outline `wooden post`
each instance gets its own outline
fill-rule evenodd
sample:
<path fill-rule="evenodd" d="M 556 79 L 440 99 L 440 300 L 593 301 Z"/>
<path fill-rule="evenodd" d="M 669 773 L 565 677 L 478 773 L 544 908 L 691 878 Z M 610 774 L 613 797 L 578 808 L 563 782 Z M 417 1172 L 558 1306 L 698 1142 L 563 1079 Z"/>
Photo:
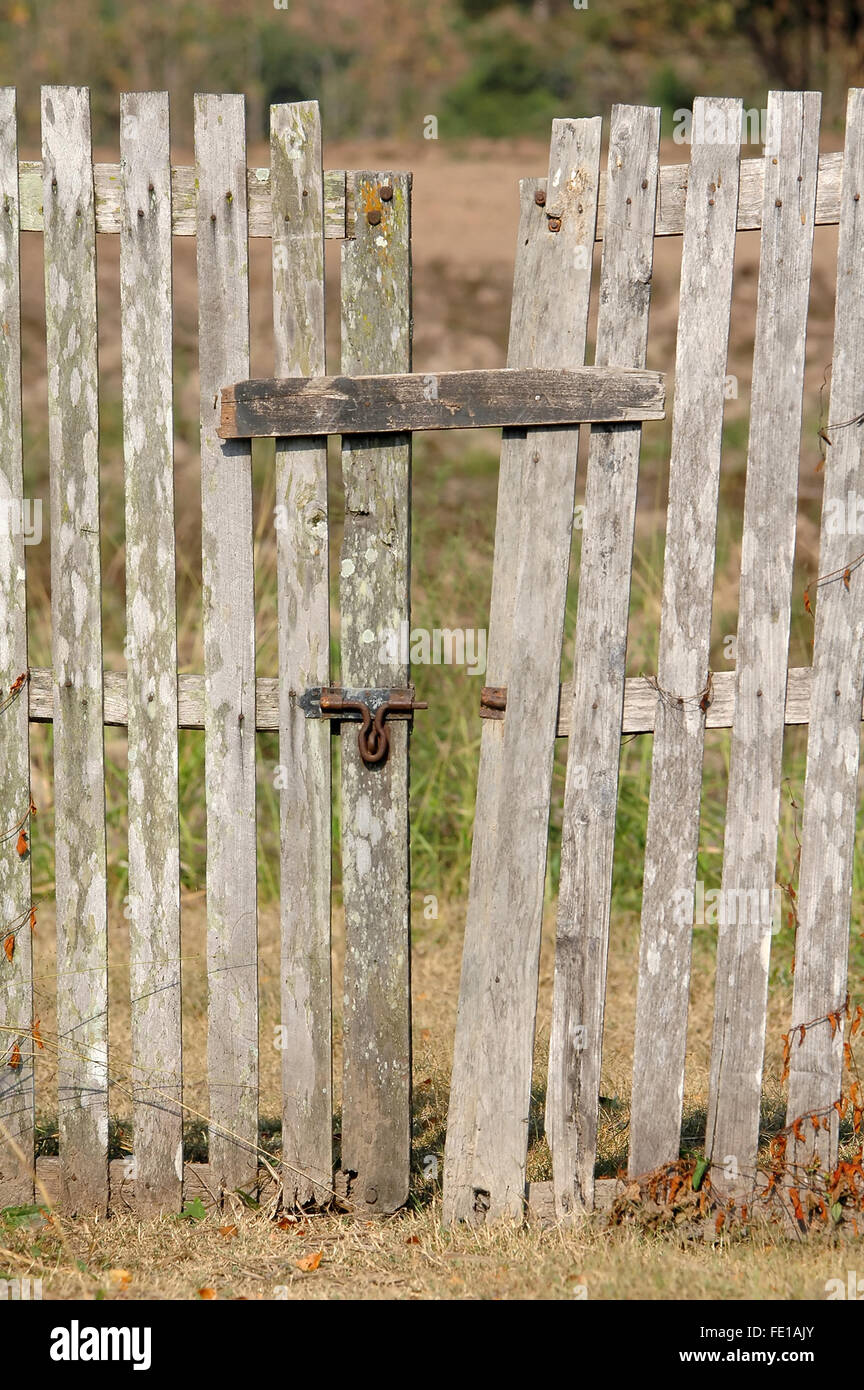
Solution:
<path fill-rule="evenodd" d="M 724 393 L 736 233 L 741 114 L 740 100 L 696 100 L 693 110 L 693 135 L 682 261 L 662 610 L 657 681 L 661 694 L 657 701 L 645 858 L 628 1171 L 633 1177 L 678 1158 L 684 1087 L 694 889 L 696 877 L 705 722 L 713 692 L 709 686 L 709 658 Z M 717 129 L 729 135 L 723 143 L 716 140 Z"/>
<path fill-rule="evenodd" d="M 57 932 L 59 1129 L 63 1204 L 71 1213 L 105 1212 L 108 1198 L 107 915 L 102 671 L 95 228 L 88 91 L 84 88 L 46 87 L 42 93 L 44 234 L 51 495 L 51 550 L 54 692 L 55 879 Z"/>
<path fill-rule="evenodd" d="M 444 1220 L 479 1223 L 505 1214 L 520 1217 L 523 1210 L 548 824 L 560 663 L 576 476 L 577 430 L 565 428 L 506 432 L 502 441 L 489 639 L 488 683 L 508 685 L 508 714 L 503 722 L 483 721 L 471 875 L 445 1155 Z M 544 206 L 535 200 L 535 184 L 524 182 L 507 365 L 579 367 L 585 352 L 602 123 L 598 119 L 554 122 Z"/>
<path fill-rule="evenodd" d="M 408 815 L 408 726 L 393 723 L 387 761 L 369 769 L 359 757 L 356 726 L 346 722 L 341 729 L 343 894 L 345 913 L 344 1033 L 342 1171 L 349 1198 L 360 1211 L 382 1215 L 400 1208 L 408 1198 L 411 1126 L 410 927 Z M 346 496 L 340 584 L 342 685 L 354 687 L 405 687 L 410 674 L 401 650 L 402 623 L 410 623 L 410 439 L 397 435 L 352 437 L 343 441 L 342 460 Z M 410 176 L 367 172 L 354 175 L 353 194 L 358 213 L 355 240 L 344 244 L 342 268 L 342 367 L 345 374 L 411 371 Z"/>
<path fill-rule="evenodd" d="M 0 1072 L 0 1208 L 32 1202 L 34 1187 L 34 1045 L 29 1033 L 33 1018 L 32 952 L 30 918 L 32 892 L 29 856 L 17 854 L 18 824 L 30 835 L 28 808 L 30 804 L 28 688 L 25 680 L 17 697 L 0 709 L 0 824 L 4 838 L 0 846 Z M 14 88 L 5 88 L 0 91 L 0 324 L 0 514 L 0 706 L 10 699 L 10 692 L 28 667 L 25 565 L 25 528 L 30 520 L 41 528 L 41 514 L 25 511 L 22 459 L 19 216 L 16 106 Z M 2 947 L 12 937 L 12 954 Z M 41 498 L 32 500 L 41 509 Z"/>
<path fill-rule="evenodd" d="M 790 616 L 796 524 L 800 434 L 818 154 L 820 94 L 772 92 L 767 113 L 772 142 L 765 159 L 765 186 L 743 530 L 736 673 L 736 703 L 733 727 L 721 887 L 723 910 L 718 928 L 716 992 L 705 1154 L 712 1160 L 712 1183 L 721 1191 L 739 1191 L 752 1185 L 758 1150 L 761 1092 L 775 879 Z"/>
<path fill-rule="evenodd" d="M 552 1156 L 556 1212 L 560 1219 L 593 1205 L 594 1179 L 614 845 L 633 542 L 641 435 L 639 424 L 593 427 L 589 447 L 577 616 L 570 739 L 566 774 L 546 1123 Z M 648 108 L 615 106 L 612 116 L 608 165 L 606 238 L 603 247 L 596 355 L 597 363 L 641 367 L 645 362 L 653 259 L 660 111 Z"/>
<path fill-rule="evenodd" d="M 331 730 L 325 721 L 307 721 L 298 701 L 306 687 L 329 684 L 329 603 L 327 458 L 326 440 L 302 438 L 276 441 L 277 581 L 278 585 L 281 868 L 281 1023 L 283 1030 L 283 1195 L 287 1205 L 326 1204 L 333 1180 L 332 1113 L 330 913 Z M 320 122 L 317 102 L 271 107 L 271 186 L 272 190 L 275 369 L 280 376 L 325 373 L 324 260 L 324 213 Z"/>
<path fill-rule="evenodd" d="M 242 96 L 196 96 L 195 143 L 198 184 L 197 256 L 199 299 L 205 707 L 205 768 L 207 811 L 207 876 L 209 1009 L 208 1064 L 210 1094 L 209 1166 L 218 1189 L 233 1189 L 257 1183 L 258 1059 L 255 732 L 255 633 L 251 451 L 248 441 L 221 442 L 217 436 L 220 387 L 249 372 L 248 260 L 244 107 Z"/>
<path fill-rule="evenodd" d="M 809 590 L 815 606 L 815 638 L 799 886 L 787 1121 L 813 1114 L 829 1117 L 829 1132 L 804 1124 L 805 1144 L 794 1144 L 794 1160 L 804 1166 L 816 1155 L 829 1170 L 837 1163 L 839 1117 L 833 1107 L 843 1091 L 843 1026 L 833 1026 L 825 1016 L 843 1009 L 847 988 L 847 967 L 860 749 L 860 717 L 864 679 L 864 603 L 862 597 L 861 536 L 857 529 L 864 492 L 864 466 L 860 424 L 845 424 L 860 415 L 861 363 L 864 359 L 864 307 L 860 271 L 864 255 L 864 217 L 859 196 L 864 186 L 864 89 L 852 89 L 848 99 L 838 255 L 834 347 L 828 420 L 819 573 L 831 578 Z"/>
<path fill-rule="evenodd" d="M 141 1213 L 180 1209 L 183 1177 L 180 903 L 177 718 L 177 667 L 173 456 L 172 271 L 169 116 L 167 92 L 121 95 L 121 167 L 123 192 L 121 246 L 121 315 L 124 445 L 126 473 L 126 549 L 130 966 L 135 1180 L 135 1206 Z"/>

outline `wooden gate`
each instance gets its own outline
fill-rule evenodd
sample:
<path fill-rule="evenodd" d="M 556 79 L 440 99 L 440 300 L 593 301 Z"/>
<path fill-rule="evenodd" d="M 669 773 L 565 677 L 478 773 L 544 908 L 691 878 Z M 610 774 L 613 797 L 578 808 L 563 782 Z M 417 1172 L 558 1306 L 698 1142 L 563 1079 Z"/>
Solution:
<path fill-rule="evenodd" d="M 679 1159 L 705 727 L 733 730 L 721 897 L 740 906 L 720 918 L 706 1148 L 717 1190 L 753 1190 L 756 1174 L 784 724 L 809 723 L 787 1117 L 795 1162 L 836 1163 L 840 1098 L 864 661 L 860 537 L 829 523 L 864 487 L 860 390 L 864 321 L 861 275 L 864 92 L 850 92 L 844 155 L 819 155 L 819 94 L 771 93 L 765 158 L 740 162 L 741 103 L 711 99 L 694 103 L 690 165 L 658 169 L 659 111 L 632 107 L 613 110 L 606 181 L 599 172 L 599 123 L 573 122 L 563 149 L 553 141 L 548 181 L 535 192 L 558 236 L 537 267 L 529 236 L 521 234 L 510 342 L 511 358 L 583 360 L 589 272 L 560 279 L 555 262 L 565 238 L 575 247 L 603 239 L 595 361 L 644 366 L 655 237 L 683 235 L 658 676 L 625 678 L 629 599 L 640 446 L 639 424 L 592 427 L 588 455 L 572 683 L 558 689 L 576 460 L 575 438 L 536 431 L 505 441 L 502 454 L 489 651 L 488 721 L 483 726 L 473 857 L 446 1148 L 444 1219 L 476 1222 L 524 1211 L 540 938 L 554 736 L 569 737 L 545 1125 L 553 1162 L 552 1192 L 531 1192 L 559 1220 L 593 1206 L 619 760 L 622 734 L 654 733 L 645 859 L 629 1153 L 631 1179 Z M 814 223 L 840 223 L 840 239 L 820 569 L 812 669 L 787 669 L 807 318 Z M 736 231 L 759 227 L 761 244 L 735 673 L 711 673 L 709 648 L 724 391 Z M 543 217 L 523 185 L 524 227 Z"/>

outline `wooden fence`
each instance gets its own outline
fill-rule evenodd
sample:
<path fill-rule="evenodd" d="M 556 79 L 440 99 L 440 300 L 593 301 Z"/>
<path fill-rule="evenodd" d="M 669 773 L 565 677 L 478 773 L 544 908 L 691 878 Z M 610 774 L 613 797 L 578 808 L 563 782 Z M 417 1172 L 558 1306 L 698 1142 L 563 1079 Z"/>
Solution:
<path fill-rule="evenodd" d="M 254 1188 L 259 1180 L 255 730 L 278 728 L 281 766 L 282 1190 L 287 1204 L 341 1200 L 370 1214 L 396 1211 L 409 1197 L 411 1106 L 408 748 L 413 695 L 408 668 L 374 636 L 409 621 L 411 429 L 496 422 L 504 425 L 475 834 L 444 1171 L 444 1219 L 478 1221 L 523 1211 L 554 738 L 570 738 L 565 802 L 546 1127 L 552 1153 L 555 1214 L 592 1206 L 621 733 L 653 733 L 631 1120 L 631 1174 L 679 1156 L 704 728 L 733 730 L 722 889 L 762 905 L 774 888 L 784 723 L 809 723 L 793 1024 L 826 1018 L 844 1006 L 864 667 L 864 616 L 854 539 L 823 527 L 813 669 L 787 669 L 806 324 L 814 224 L 841 224 L 830 422 L 857 421 L 864 328 L 860 191 L 864 178 L 864 92 L 850 93 L 845 154 L 818 156 L 819 95 L 771 94 L 766 157 L 740 161 L 740 102 L 697 101 L 689 165 L 659 168 L 659 111 L 616 106 L 603 174 L 600 118 L 554 122 L 548 179 L 523 181 L 507 373 L 443 375 L 419 391 L 411 371 L 410 176 L 393 171 L 324 173 L 315 104 L 272 108 L 270 169 L 247 169 L 242 97 L 196 97 L 194 169 L 171 168 L 167 97 L 145 93 L 122 98 L 120 166 L 92 164 L 87 91 L 44 89 L 42 163 L 18 162 L 14 92 L 0 91 L 0 439 L 0 499 L 23 500 L 19 232 L 44 235 L 49 400 L 53 669 L 28 671 L 23 535 L 15 524 L 0 529 L 0 852 L 0 1207 L 32 1200 L 36 1174 L 70 1210 L 176 1209 L 185 1196 Z M 645 369 L 655 237 L 684 236 L 658 677 L 625 678 L 629 598 L 642 423 L 662 412 L 662 383 Z M 724 392 L 736 232 L 762 228 L 736 673 L 710 673 L 709 645 Z M 706 1154 L 750 1172 L 756 1165 L 771 923 L 744 917 L 721 924 Z M 171 237 L 198 237 L 204 673 L 177 677 L 173 480 Z M 209 1163 L 184 1164 L 180 995 L 180 889 L 177 728 L 204 728 L 206 753 Z M 95 253 L 97 232 L 120 234 L 126 530 L 127 671 L 102 672 Z M 60 1159 L 34 1165 L 34 1015 L 30 917 L 28 724 L 54 722 Z M 107 913 L 103 725 L 126 725 L 129 751 L 129 895 L 134 1161 L 108 1163 Z M 256 680 L 251 436 L 277 437 L 279 675 Z M 341 1170 L 333 1172 L 330 947 L 330 729 L 341 738 L 343 887 L 346 929 Z M 828 1115 L 803 1148 L 835 1154 L 843 1034 L 827 1023 L 807 1030 L 791 1059 L 789 1113 Z M 249 383 L 248 236 L 272 239 L 275 379 Z M 342 432 L 345 520 L 340 569 L 341 689 L 331 688 L 326 434 Z M 559 687 L 580 422 L 591 423 L 573 682 Z M 324 380 L 324 237 L 342 239 L 342 382 Z M 864 495 L 864 465 L 855 427 L 833 431 L 825 469 L 825 503 Z M 595 362 L 584 378 L 594 241 L 602 241 Z M 352 721 L 364 699 L 387 741 L 377 762 Z"/>

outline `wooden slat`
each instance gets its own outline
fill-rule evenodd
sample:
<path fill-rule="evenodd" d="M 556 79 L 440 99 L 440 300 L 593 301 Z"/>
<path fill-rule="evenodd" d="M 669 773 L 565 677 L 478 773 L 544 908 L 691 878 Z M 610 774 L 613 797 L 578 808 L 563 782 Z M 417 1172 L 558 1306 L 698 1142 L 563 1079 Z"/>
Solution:
<path fill-rule="evenodd" d="M 171 220 L 168 93 L 122 94 L 120 136 L 123 196 L 120 271 L 126 519 L 129 901 L 132 1070 L 137 1206 L 143 1212 L 180 1209 L 182 1187 L 182 1123 L 179 817 L 178 813 L 177 680 L 173 449 Z"/>
<path fill-rule="evenodd" d="M 664 697 L 657 702 L 646 841 L 630 1128 L 629 1170 L 632 1177 L 678 1158 L 683 1100 L 691 951 L 692 909 L 698 850 L 705 713 L 701 707 L 703 692 L 709 692 L 709 659 L 718 491 L 738 193 L 739 145 L 703 139 L 715 129 L 740 129 L 741 101 L 719 99 L 694 103 L 694 132 L 682 260 L 658 678 Z"/>
<path fill-rule="evenodd" d="M 576 474 L 577 435 L 574 430 L 506 432 L 502 442 L 489 640 L 489 680 L 508 685 L 510 710 L 506 721 L 483 724 L 471 873 L 445 1155 L 444 1220 L 474 1222 L 523 1213 L 548 822 L 561 653 Z M 524 181 L 507 361 L 512 368 L 555 364 L 576 368 L 584 359 L 590 287 L 590 267 L 598 182 L 601 120 L 553 122 L 548 185 L 554 192 L 543 209 L 534 200 L 535 185 Z M 553 214 L 562 221 L 557 234 L 547 224 Z"/>
<path fill-rule="evenodd" d="M 627 677 L 621 731 L 626 734 L 649 733 L 655 729 L 658 697 L 655 677 Z M 178 728 L 204 729 L 204 678 L 201 674 L 183 673 L 178 676 Z M 711 702 L 705 721 L 706 728 L 731 728 L 734 720 L 735 694 L 735 672 L 712 672 Z M 811 668 L 790 668 L 788 675 L 785 715 L 785 725 L 803 725 L 809 723 Z M 127 724 L 126 673 L 105 672 L 104 721 L 106 725 L 122 727 Z M 33 667 L 29 689 L 30 722 L 52 722 L 53 712 L 51 671 Z M 261 676 L 256 683 L 256 727 L 260 730 L 277 730 L 279 726 L 278 679 Z M 572 682 L 563 682 L 560 687 L 556 734 L 560 737 L 569 737 L 572 699 Z M 485 717 L 498 718 L 498 713 L 487 713 Z"/>
<path fill-rule="evenodd" d="M 207 877 L 209 1010 L 208 1057 L 210 1107 L 209 1162 L 220 1189 L 233 1189 L 256 1182 L 258 1062 L 255 738 L 255 635 L 251 450 L 247 442 L 217 440 L 218 396 L 222 383 L 249 375 L 248 259 L 243 96 L 198 96 L 195 102 L 195 151 L 199 185 L 197 244 L 201 410 L 202 521 L 205 691 L 205 772 L 207 811 Z"/>
<path fill-rule="evenodd" d="M 94 169 L 97 232 L 111 234 L 120 233 L 122 217 L 122 179 L 120 166 L 115 164 L 95 164 Z M 171 169 L 172 201 L 172 234 L 178 236 L 195 236 L 197 229 L 197 188 L 195 167 L 178 166 Z M 324 173 L 324 224 L 326 237 L 338 239 L 353 235 L 354 212 L 350 199 L 346 206 L 346 175 L 344 170 L 331 170 Z M 271 186 L 270 169 L 249 167 L 246 172 L 249 236 L 271 237 Z M 40 162 L 22 162 L 20 166 L 22 231 L 39 231 L 43 229 L 42 189 L 42 167 Z"/>
<path fill-rule="evenodd" d="M 331 377 L 299 381 L 272 379 L 243 382 L 222 390 L 221 438 L 453 429 L 458 428 L 509 427 L 655 419 L 662 419 L 665 394 L 662 372 L 635 372 L 613 368 L 583 368 L 576 370 L 486 370 L 431 374 L 404 374 L 382 377 Z"/>
<path fill-rule="evenodd" d="M 26 817 L 30 802 L 28 696 L 26 685 L 17 699 L 0 712 L 0 856 L 0 944 L 14 934 L 14 955 L 10 961 L 5 951 L 0 952 L 0 1170 L 0 1208 L 25 1204 L 34 1198 L 34 1093 L 33 1044 L 27 1035 L 33 1019 L 32 955 L 30 926 L 31 878 L 29 859 L 15 853 L 19 821 L 29 833 Z M 0 398 L 0 705 L 28 665 L 24 533 L 25 520 L 22 460 L 19 217 L 16 104 L 14 88 L 0 89 Z M 16 1046 L 21 1064 L 11 1068 Z"/>
<path fill-rule="evenodd" d="M 307 721 L 297 699 L 306 687 L 329 682 L 329 603 L 327 453 L 325 440 L 277 440 L 275 455 L 276 475 L 279 630 L 281 877 L 281 972 L 283 1044 L 283 1196 L 287 1205 L 327 1200 L 333 1174 L 330 937 L 330 732 L 322 721 Z M 273 249 L 275 368 L 283 377 L 325 372 L 324 255 L 320 117 L 316 102 L 271 107 L 271 165 L 275 223 Z"/>
<path fill-rule="evenodd" d="M 736 675 L 737 679 L 721 886 L 725 901 L 759 903 L 758 921 L 723 921 L 718 926 L 717 970 L 706 1145 L 717 1185 L 736 1187 L 752 1180 L 757 1154 L 781 779 L 784 713 L 797 504 L 797 489 L 806 334 L 813 235 L 820 101 L 819 93 L 771 93 L 768 115 L 779 135 L 778 155 L 767 160 L 752 384 L 750 434 L 744 509 Z M 735 910 L 724 917 L 753 916 Z"/>
<path fill-rule="evenodd" d="M 836 576 L 814 590 L 813 713 L 809 727 L 799 888 L 792 1026 L 805 1025 L 805 1036 L 792 1032 L 787 1120 L 814 1113 L 829 1115 L 829 1132 L 804 1124 L 805 1144 L 795 1144 L 795 1160 L 805 1165 L 816 1154 L 829 1169 L 837 1162 L 839 1118 L 833 1107 L 843 1088 L 843 1030 L 824 1022 L 806 1026 L 843 1007 L 847 990 L 847 970 L 860 748 L 860 714 L 864 680 L 864 569 L 857 565 L 844 583 L 843 570 L 861 558 L 861 534 L 837 523 L 864 497 L 864 459 L 860 426 L 843 426 L 861 414 L 861 364 L 864 359 L 864 292 L 860 271 L 864 256 L 864 89 L 852 89 L 848 98 L 844 172 L 838 252 L 834 344 L 820 550 L 819 574 Z"/>
<path fill-rule="evenodd" d="M 78 1213 L 107 1209 L 108 1082 L 107 1077 L 107 919 L 99 518 L 98 393 L 95 245 L 89 95 L 85 88 L 45 87 L 42 96 L 45 231 L 44 237 L 51 512 L 52 637 L 54 678 L 55 855 L 59 1055 L 58 1070 L 60 1150 L 64 1203 Z"/>
<path fill-rule="evenodd" d="M 387 761 L 370 770 L 359 758 L 356 726 L 342 725 L 342 838 L 345 932 L 342 1172 L 348 1175 L 348 1196 L 363 1212 L 383 1214 L 401 1207 L 408 1197 L 411 1122 L 410 925 L 408 833 L 408 727 L 393 725 Z M 410 676 L 395 642 L 386 643 L 386 632 L 398 633 L 410 617 L 410 440 L 399 435 L 388 438 L 356 437 L 343 443 L 342 461 L 345 490 L 345 523 L 341 562 L 341 683 L 356 687 L 405 687 Z M 355 175 L 355 205 L 381 217 L 376 225 L 358 216 L 356 239 L 342 247 L 342 366 L 345 374 L 409 371 L 411 366 L 410 177 L 372 172 Z M 381 202 L 379 187 L 391 184 L 393 199 Z"/>
<path fill-rule="evenodd" d="M 586 480 L 584 531 L 580 567 L 570 745 L 566 776 L 546 1118 L 547 1135 L 552 1153 L 556 1208 L 560 1219 L 593 1205 L 593 1195 L 616 810 L 632 556 L 641 432 L 639 425 L 615 425 L 592 428 Z M 613 109 L 608 166 L 609 234 L 604 242 L 595 359 L 641 368 L 645 361 L 653 257 L 659 110 L 618 105 Z"/>
<path fill-rule="evenodd" d="M 654 231 L 658 237 L 683 234 L 689 164 L 681 163 L 661 167 Z M 354 236 L 353 176 L 339 169 L 324 173 L 325 203 L 325 236 L 339 239 Z M 762 219 L 764 176 L 764 159 L 755 157 L 741 162 L 740 191 L 737 230 L 759 229 Z M 836 224 L 839 218 L 843 154 L 834 151 L 820 156 L 816 209 L 816 225 Z M 120 169 L 116 164 L 95 164 L 97 232 L 117 234 L 120 230 Z M 188 166 L 172 167 L 173 235 L 195 236 L 196 226 L 195 168 Z M 41 231 L 43 227 L 42 202 L 42 171 L 40 162 L 22 161 L 20 167 L 21 209 L 21 231 Z M 249 232 L 252 237 L 271 235 L 270 172 L 266 168 L 247 169 L 249 200 Z M 595 236 L 598 241 L 605 236 L 606 172 L 600 176 L 600 202 Z"/>

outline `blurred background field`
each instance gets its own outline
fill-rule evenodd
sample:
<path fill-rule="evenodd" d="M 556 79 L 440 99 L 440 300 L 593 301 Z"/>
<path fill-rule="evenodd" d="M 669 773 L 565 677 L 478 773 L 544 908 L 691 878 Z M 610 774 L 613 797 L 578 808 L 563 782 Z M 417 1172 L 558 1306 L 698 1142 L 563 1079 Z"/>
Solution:
<path fill-rule="evenodd" d="M 0 72 L 18 87 L 22 158 L 38 158 L 39 83 L 82 83 L 92 88 L 95 158 L 116 162 L 119 91 L 166 87 L 172 92 L 173 162 L 191 163 L 192 92 L 245 90 L 251 165 L 270 163 L 264 133 L 270 101 L 314 98 L 321 102 L 327 167 L 414 170 L 415 370 L 504 365 L 520 177 L 545 174 L 549 124 L 554 116 L 603 114 L 619 99 L 663 107 L 663 163 L 687 163 L 687 147 L 673 142 L 673 113 L 699 94 L 735 95 L 759 109 L 771 85 L 824 87 L 823 149 L 841 148 L 845 88 L 859 70 L 864 38 L 864 6 L 711 4 L 593 3 L 583 10 L 561 0 L 502 5 L 490 0 L 383 0 L 375 5 L 323 0 L 282 10 L 263 3 L 117 4 L 18 0 L 0 7 Z M 480 675 L 439 665 L 415 668 L 413 680 L 430 710 L 418 716 L 412 744 L 412 830 L 417 1161 L 441 1148 L 470 854 L 479 739 Z M 491 433 L 417 436 L 414 451 L 413 626 L 427 628 L 485 628 L 490 595 L 499 437 Z M 651 737 L 627 740 L 622 753 L 604 1078 L 604 1171 L 614 1171 L 625 1151 L 643 851 L 651 761 Z M 202 670 L 195 243 L 175 241 L 175 405 L 179 650 L 181 671 Z M 738 237 L 715 590 L 712 668 L 733 668 L 759 233 Z M 124 529 L 119 327 L 119 237 L 99 238 L 103 604 L 106 669 L 124 669 Z M 812 621 L 803 608 L 803 588 L 817 576 L 821 481 L 818 430 L 827 417 L 826 372 L 831 359 L 836 228 L 816 228 L 807 362 L 790 664 L 810 664 Z M 40 236 L 23 235 L 26 495 L 44 499 L 45 538 L 27 551 L 31 666 L 50 666 L 50 591 L 44 305 Z M 179 743 L 188 1105 L 205 1111 L 204 875 L 206 852 L 202 733 L 183 731 Z M 656 670 L 669 447 L 669 419 L 644 428 L 628 664 L 631 676 Z M 278 753 L 276 735 L 259 735 L 259 888 L 261 908 L 262 1114 L 279 1114 L 277 1055 L 270 1045 L 278 1008 L 278 805 L 273 780 Z M 128 976 L 126 970 L 126 752 L 123 731 L 106 730 L 110 870 L 112 1057 L 119 1078 L 128 1058 Z M 32 730 L 34 888 L 43 905 L 35 945 L 43 1029 L 51 1019 L 53 850 L 50 725 Z M 254 447 L 259 676 L 277 672 L 272 447 L 261 441 Z M 699 1143 L 713 1002 L 714 928 L 695 932 L 687 1143 Z M 788 1024 L 794 951 L 792 897 L 774 945 L 765 1130 L 782 1123 L 780 1036 Z M 699 863 L 706 890 L 720 885 L 729 733 L 708 731 Z M 681 238 L 656 244 L 649 365 L 673 373 Z M 551 825 L 538 1045 L 537 1104 L 542 1100 L 566 745 L 559 741 Z M 795 888 L 797 806 L 803 805 L 806 729 L 788 729 L 777 880 Z M 250 244 L 252 375 L 273 370 L 269 243 Z M 339 362 L 339 251 L 327 243 L 329 367 Z M 863 866 L 858 856 L 851 963 L 853 996 L 861 990 Z M 576 529 L 561 679 L 572 673 L 580 536 Z M 342 505 L 338 447 L 331 451 L 332 573 L 337 573 Z M 340 1000 L 339 798 L 334 811 L 335 999 Z M 128 1098 L 118 1082 L 111 1107 L 121 1127 L 116 1152 L 129 1149 Z M 44 1063 L 44 1152 L 53 1143 L 50 1066 Z M 548 1176 L 545 1147 L 535 1136 L 532 1176 Z M 338 677 L 338 619 L 333 582 L 333 679 Z"/>

